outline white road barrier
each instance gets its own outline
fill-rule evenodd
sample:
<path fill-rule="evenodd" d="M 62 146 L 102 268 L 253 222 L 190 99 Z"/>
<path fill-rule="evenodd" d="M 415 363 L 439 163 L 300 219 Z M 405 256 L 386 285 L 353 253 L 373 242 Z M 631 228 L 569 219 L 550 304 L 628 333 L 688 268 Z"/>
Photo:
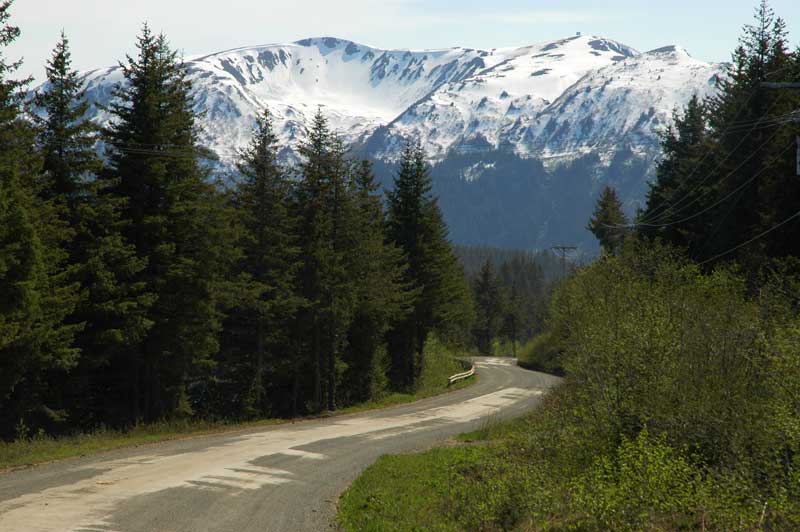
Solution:
<path fill-rule="evenodd" d="M 473 364 L 469 370 L 461 373 L 456 374 L 448 378 L 448 385 L 451 385 L 459 381 L 470 377 L 475 374 L 475 368 Z"/>

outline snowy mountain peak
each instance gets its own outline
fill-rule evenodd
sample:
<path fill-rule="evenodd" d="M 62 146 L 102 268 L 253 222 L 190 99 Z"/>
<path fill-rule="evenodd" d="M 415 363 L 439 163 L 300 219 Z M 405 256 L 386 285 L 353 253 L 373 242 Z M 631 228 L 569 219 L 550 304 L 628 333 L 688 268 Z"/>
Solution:
<path fill-rule="evenodd" d="M 648 51 L 644 55 L 675 55 L 673 56 L 692 58 L 688 51 L 684 48 L 680 46 L 676 45 L 670 45 Z"/>
<path fill-rule="evenodd" d="M 383 49 L 331 36 L 310 38 L 287 44 L 272 44 L 239 48 L 190 58 L 186 64 L 195 91 L 198 110 L 204 110 L 202 139 L 223 158 L 248 141 L 255 118 L 265 106 L 270 109 L 281 141 L 293 146 L 304 137 L 305 128 L 318 108 L 323 107 L 333 127 L 349 142 L 367 146 L 374 156 L 393 160 L 407 137 L 417 136 L 433 158 L 440 159 L 452 151 L 507 148 L 526 156 L 581 153 L 626 136 L 633 123 L 639 142 L 653 146 L 656 129 L 670 118 L 663 115 L 690 93 L 709 93 L 721 68 L 694 59 L 681 47 L 669 46 L 642 53 L 622 43 L 604 37 L 583 35 L 518 47 L 483 50 L 459 47 L 431 50 Z M 89 99 L 106 105 L 112 96 L 112 86 L 122 80 L 119 67 L 95 70 L 85 74 Z M 102 122 L 109 118 L 98 109 L 95 117 Z"/>

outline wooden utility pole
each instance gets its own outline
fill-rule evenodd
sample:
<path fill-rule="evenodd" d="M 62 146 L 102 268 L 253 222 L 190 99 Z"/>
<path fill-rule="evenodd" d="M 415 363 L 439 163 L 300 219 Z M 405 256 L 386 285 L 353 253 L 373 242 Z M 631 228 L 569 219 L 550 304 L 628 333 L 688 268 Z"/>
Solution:
<path fill-rule="evenodd" d="M 568 254 L 570 254 L 578 249 L 576 246 L 560 245 L 552 246 L 551 249 L 558 253 L 561 257 L 562 269 L 562 279 L 566 277 L 566 258 Z"/>

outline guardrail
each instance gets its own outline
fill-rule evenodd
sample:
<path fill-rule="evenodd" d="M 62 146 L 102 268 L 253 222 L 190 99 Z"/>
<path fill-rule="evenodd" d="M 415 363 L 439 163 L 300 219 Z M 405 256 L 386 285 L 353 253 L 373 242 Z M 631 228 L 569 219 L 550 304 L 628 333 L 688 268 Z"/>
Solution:
<path fill-rule="evenodd" d="M 469 370 L 464 372 L 453 375 L 448 379 L 448 385 L 451 385 L 459 381 L 470 377 L 475 374 L 475 368 L 473 364 Z"/>

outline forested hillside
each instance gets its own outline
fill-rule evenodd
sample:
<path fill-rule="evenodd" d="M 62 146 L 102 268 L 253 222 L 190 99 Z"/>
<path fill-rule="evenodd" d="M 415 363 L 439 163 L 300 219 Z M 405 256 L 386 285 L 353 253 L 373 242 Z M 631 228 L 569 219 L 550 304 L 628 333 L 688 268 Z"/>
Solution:
<path fill-rule="evenodd" d="M 0 64 L 0 438 L 21 440 L 35 434 L 60 434 L 174 419 L 245 419 L 313 414 L 382 397 L 390 391 L 413 391 L 418 387 L 430 356 L 426 347 L 434 335 L 446 343 L 469 337 L 472 315 L 470 287 L 448 239 L 420 144 L 409 142 L 385 205 L 368 162 L 353 159 L 320 110 L 299 150 L 299 165 L 290 168 L 279 163 L 280 146 L 268 111 L 260 115 L 247 148 L 236 153 L 236 174 L 221 181 L 198 139 L 198 121 L 185 68 L 164 35 L 154 34 L 145 24 L 136 42 L 137 53 L 123 62 L 124 83 L 117 86 L 104 112 L 113 118 L 103 130 L 87 118 L 83 84 L 72 68 L 68 38 L 62 35 L 47 66 L 47 82 L 30 103 L 25 100 L 26 80 L 14 77 L 19 64 L 2 57 Z M 9 20 L 12 1 L 0 3 L 0 47 L 8 47 L 20 32 Z M 37 114 L 28 113 L 27 103 L 37 106 Z"/>

